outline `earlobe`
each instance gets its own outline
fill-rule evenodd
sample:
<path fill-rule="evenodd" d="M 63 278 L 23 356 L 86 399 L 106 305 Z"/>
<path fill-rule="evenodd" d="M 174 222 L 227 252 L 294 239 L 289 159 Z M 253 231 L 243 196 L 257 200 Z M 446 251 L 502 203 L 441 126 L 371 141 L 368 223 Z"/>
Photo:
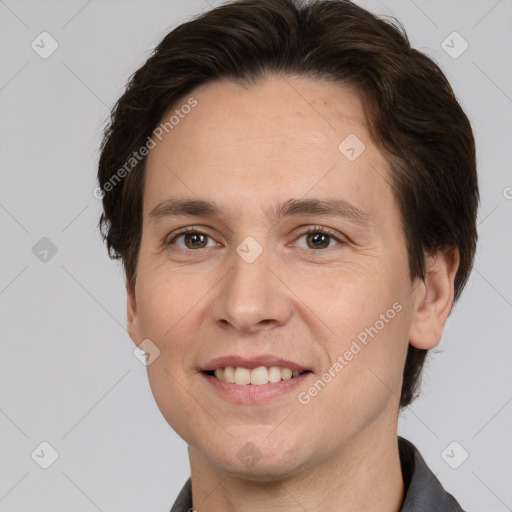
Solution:
<path fill-rule="evenodd" d="M 140 332 L 138 312 L 136 297 L 134 288 L 128 284 L 126 285 L 127 299 L 127 329 L 130 336 L 133 342 L 137 345 L 140 343 Z"/>
<path fill-rule="evenodd" d="M 457 249 L 450 249 L 427 257 L 426 265 L 427 269 L 425 279 L 417 288 L 416 297 L 409 339 L 410 344 L 419 349 L 429 350 L 439 343 L 446 320 L 453 304 L 454 296 L 454 281 L 459 265 L 459 253 Z"/>

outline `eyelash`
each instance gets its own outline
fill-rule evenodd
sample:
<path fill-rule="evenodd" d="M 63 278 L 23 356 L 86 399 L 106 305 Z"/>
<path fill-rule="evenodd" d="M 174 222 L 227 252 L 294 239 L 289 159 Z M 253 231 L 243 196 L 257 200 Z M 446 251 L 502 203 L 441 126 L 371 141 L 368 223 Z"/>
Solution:
<path fill-rule="evenodd" d="M 322 226 L 314 226 L 309 228 L 305 231 L 297 236 L 297 240 L 298 239 L 305 235 L 310 234 L 322 234 L 327 235 L 342 245 L 346 243 L 344 239 L 339 237 L 335 232 L 329 229 Z M 172 238 L 165 242 L 164 245 L 169 246 L 174 245 L 174 242 L 181 236 L 188 234 L 197 234 L 204 235 L 212 239 L 214 238 L 194 226 L 190 226 L 185 228 L 174 234 Z M 199 249 L 184 249 L 178 246 L 178 249 L 189 252 L 194 251 L 201 250 Z M 332 247 L 326 247 L 328 248 L 318 249 L 318 251 L 324 251 Z M 308 249 L 311 250 L 316 250 L 314 249 Z"/>

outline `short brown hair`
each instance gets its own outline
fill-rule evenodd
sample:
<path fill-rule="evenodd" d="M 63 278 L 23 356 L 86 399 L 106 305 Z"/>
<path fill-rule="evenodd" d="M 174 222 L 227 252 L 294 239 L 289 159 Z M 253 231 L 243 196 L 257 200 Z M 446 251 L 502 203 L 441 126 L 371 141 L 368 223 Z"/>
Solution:
<path fill-rule="evenodd" d="M 459 297 L 471 270 L 477 241 L 476 218 L 479 200 L 474 139 L 470 124 L 442 71 L 429 57 L 411 47 L 404 29 L 396 20 L 385 21 L 347 0 L 238 0 L 220 6 L 183 23 L 165 36 L 145 64 L 132 75 L 125 91 L 114 107 L 101 147 L 98 175 L 104 210 L 99 224 L 111 257 L 122 259 L 128 286 L 134 287 L 142 229 L 142 201 L 144 188 L 145 158 L 136 161 L 132 169 L 126 169 L 126 163 L 145 143 L 173 104 L 196 87 L 218 79 L 225 79 L 252 84 L 271 74 L 309 77 L 353 86 L 363 102 L 368 126 L 373 141 L 387 158 L 391 169 L 390 181 L 400 211 L 406 240 L 411 280 L 425 277 L 425 255 L 456 247 L 460 255 L 460 265 L 455 278 L 455 301 Z M 404 370 L 400 407 L 405 407 L 415 399 L 426 352 L 410 345 Z"/>

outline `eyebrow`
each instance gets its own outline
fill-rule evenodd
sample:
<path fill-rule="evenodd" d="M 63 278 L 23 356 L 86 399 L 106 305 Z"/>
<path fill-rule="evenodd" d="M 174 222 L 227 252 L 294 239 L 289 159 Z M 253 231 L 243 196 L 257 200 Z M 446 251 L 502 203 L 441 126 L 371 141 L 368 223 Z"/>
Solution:
<path fill-rule="evenodd" d="M 347 219 L 359 225 L 364 226 L 369 225 L 371 217 L 369 213 L 361 209 L 344 199 L 312 199 L 290 199 L 279 205 L 271 207 L 266 213 L 269 218 L 277 220 L 291 216 L 309 216 L 338 217 Z M 166 217 L 197 216 L 227 218 L 220 207 L 215 202 L 199 199 L 181 199 L 169 198 L 158 203 L 150 212 L 148 216 L 151 222 Z"/>

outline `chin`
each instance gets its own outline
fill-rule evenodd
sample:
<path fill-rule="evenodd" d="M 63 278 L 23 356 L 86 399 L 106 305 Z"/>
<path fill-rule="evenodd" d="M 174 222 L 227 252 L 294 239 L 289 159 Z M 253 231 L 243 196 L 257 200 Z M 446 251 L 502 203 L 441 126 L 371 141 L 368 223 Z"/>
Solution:
<path fill-rule="evenodd" d="M 262 459 L 253 466 L 246 466 L 238 460 L 233 461 L 229 464 L 218 465 L 218 468 L 228 473 L 231 478 L 236 478 L 248 481 L 266 483 L 285 480 L 287 478 L 298 472 L 297 468 L 291 466 L 289 462 L 283 461 L 267 461 Z"/>
<path fill-rule="evenodd" d="M 225 446 L 218 447 L 215 454 L 209 453 L 207 457 L 212 465 L 225 472 L 230 474 L 230 477 L 256 482 L 271 482 L 277 480 L 283 480 L 310 467 L 313 461 L 304 460 L 308 455 L 301 452 L 295 447 L 277 447 L 268 445 L 268 438 L 266 448 L 257 448 L 258 442 L 251 443 L 250 436 L 246 436 L 241 444 L 234 440 L 232 447 L 240 444 L 242 448 L 227 451 Z M 262 437 L 260 446 L 266 438 Z"/>

